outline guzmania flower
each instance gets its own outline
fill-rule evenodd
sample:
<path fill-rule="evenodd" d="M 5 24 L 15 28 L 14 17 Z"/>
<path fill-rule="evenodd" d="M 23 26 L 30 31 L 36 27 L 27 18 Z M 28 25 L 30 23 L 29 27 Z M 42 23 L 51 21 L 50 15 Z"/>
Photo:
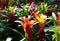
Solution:
<path fill-rule="evenodd" d="M 39 29 L 38 33 L 40 40 L 40 41 L 44 41 L 45 33 L 44 28 L 47 16 L 46 18 L 46 15 L 41 14 L 37 14 L 39 13 L 37 12 L 34 13 L 34 17 L 39 23 Z"/>
<path fill-rule="evenodd" d="M 33 31 L 32 33 L 31 27 L 33 26 L 33 22 L 29 21 L 30 19 L 25 17 L 23 20 L 25 22 L 20 22 L 23 27 L 24 30 L 26 35 L 28 36 L 28 41 L 32 41 L 32 37 Z"/>
<path fill-rule="evenodd" d="M 34 18 L 39 22 L 41 26 L 45 26 L 44 25 L 46 21 L 47 16 L 42 14 L 38 14 L 38 12 L 35 12 L 34 14 Z"/>
<path fill-rule="evenodd" d="M 15 13 L 11 12 L 8 14 L 8 22 L 14 23 L 13 22 L 18 18 L 13 14 Z"/>

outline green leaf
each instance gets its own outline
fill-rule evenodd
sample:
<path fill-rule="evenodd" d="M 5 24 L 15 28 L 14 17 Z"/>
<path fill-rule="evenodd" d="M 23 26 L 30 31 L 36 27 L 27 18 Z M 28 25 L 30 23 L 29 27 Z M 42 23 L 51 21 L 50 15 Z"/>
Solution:
<path fill-rule="evenodd" d="M 46 19 L 50 20 L 53 20 L 53 17 L 51 16 Z"/>
<path fill-rule="evenodd" d="M 53 32 L 56 34 L 54 34 L 56 38 L 55 40 L 58 41 L 60 41 L 60 27 L 57 27 L 53 29 Z"/>

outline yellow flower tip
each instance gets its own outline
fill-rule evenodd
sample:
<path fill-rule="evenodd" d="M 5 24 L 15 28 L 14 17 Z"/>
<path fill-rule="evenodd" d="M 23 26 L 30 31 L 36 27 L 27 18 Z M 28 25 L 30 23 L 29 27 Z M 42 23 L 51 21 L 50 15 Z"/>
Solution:
<path fill-rule="evenodd" d="M 43 19 L 46 19 L 47 17 L 47 16 L 42 14 L 39 16 Z"/>
<path fill-rule="evenodd" d="M 14 7 L 9 7 L 9 11 L 15 13 L 15 11 Z"/>
<path fill-rule="evenodd" d="M 42 25 L 44 25 L 46 21 L 47 17 L 46 15 L 40 14 L 39 19 L 39 23 Z"/>
<path fill-rule="evenodd" d="M 39 19 L 46 20 L 47 16 L 42 14 L 39 16 L 41 18 Z"/>

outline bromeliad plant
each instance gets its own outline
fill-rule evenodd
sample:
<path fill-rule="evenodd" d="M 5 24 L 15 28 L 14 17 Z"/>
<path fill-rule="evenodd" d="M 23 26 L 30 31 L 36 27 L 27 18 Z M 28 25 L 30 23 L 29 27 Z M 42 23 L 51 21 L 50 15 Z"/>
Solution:
<path fill-rule="evenodd" d="M 35 22 L 29 21 L 31 20 L 27 17 L 26 16 L 23 20 L 23 21 L 20 22 L 24 30 L 26 36 L 28 36 L 28 41 L 32 41 L 32 38 L 33 34 L 32 29 L 31 29 L 34 23 Z"/>
<path fill-rule="evenodd" d="M 18 41 L 22 39 L 22 41 L 23 41 L 23 39 L 26 41 L 43 41 L 47 40 L 45 41 L 52 41 L 52 39 L 51 40 L 50 39 L 51 37 L 48 36 L 51 36 L 50 34 L 53 32 L 55 33 L 53 35 L 56 37 L 53 37 L 54 38 L 56 38 L 56 41 L 60 41 L 59 39 L 60 37 L 57 36 L 60 35 L 60 33 L 58 32 L 60 29 L 59 28 L 53 29 L 53 30 L 52 32 L 48 32 L 52 30 L 50 29 L 48 28 L 52 28 L 52 27 L 49 26 L 56 26 L 60 25 L 60 13 L 56 14 L 55 13 L 54 9 L 55 8 L 51 7 L 52 5 L 49 7 L 49 6 L 46 2 L 45 4 L 46 0 L 42 1 L 44 0 L 38 0 L 42 3 L 40 3 L 36 5 L 34 1 L 36 0 L 30 0 L 29 3 L 26 4 L 22 3 L 18 3 L 21 1 L 22 1 L 24 0 L 17 0 L 20 1 L 18 2 L 17 2 L 14 0 L 9 0 L 9 2 L 8 1 L 6 0 L 3 1 L 3 0 L 2 1 L 0 0 L 1 3 L 1 9 L 4 9 L 0 11 L 0 27 L 2 28 L 0 28 L 2 31 L 0 32 L 2 32 L 0 36 L 0 38 L 1 40 L 5 41 L 6 37 L 9 37 L 7 36 L 12 37 L 13 37 L 12 41 L 15 41 L 13 40 L 17 41 L 18 38 Z M 47 28 L 49 29 L 48 30 L 44 29 Z M 4 38 L 2 40 L 1 37 Z M 15 2 L 17 3 L 15 4 L 14 5 Z M 1 25 L 2 23 L 3 25 L 4 26 Z M 4 37 L 3 37 L 2 36 L 4 35 Z M 9 4 L 8 6 L 8 2 Z M 36 30 L 37 28 L 37 32 Z M 49 37 L 49 38 L 46 38 L 48 37 Z M 46 33 L 47 32 L 49 33 Z"/>
<path fill-rule="evenodd" d="M 41 41 L 45 41 L 44 36 L 45 38 L 45 33 L 44 29 L 45 23 L 47 18 L 46 15 L 41 14 L 37 14 L 39 13 L 37 12 L 34 13 L 34 17 L 39 23 L 39 28 L 38 33 L 40 40 Z"/>

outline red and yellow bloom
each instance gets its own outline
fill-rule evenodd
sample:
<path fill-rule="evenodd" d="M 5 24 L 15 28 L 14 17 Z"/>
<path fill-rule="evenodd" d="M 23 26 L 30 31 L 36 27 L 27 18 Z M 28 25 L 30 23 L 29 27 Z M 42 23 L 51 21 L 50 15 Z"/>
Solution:
<path fill-rule="evenodd" d="M 38 12 L 35 12 L 34 14 L 34 18 L 38 21 L 41 26 L 44 27 L 46 20 L 47 16 L 42 14 L 38 14 Z"/>
<path fill-rule="evenodd" d="M 28 41 L 32 41 L 32 37 L 33 31 L 32 33 L 31 27 L 33 26 L 33 22 L 29 21 L 30 19 L 25 17 L 23 20 L 25 22 L 21 22 L 21 26 L 22 25 L 26 35 L 28 35 Z"/>
<path fill-rule="evenodd" d="M 40 28 L 38 32 L 38 33 L 40 40 L 40 41 L 44 41 L 45 33 L 44 28 L 46 20 L 46 15 L 40 14 L 37 12 L 34 13 L 34 18 L 39 22 L 39 26 Z"/>

